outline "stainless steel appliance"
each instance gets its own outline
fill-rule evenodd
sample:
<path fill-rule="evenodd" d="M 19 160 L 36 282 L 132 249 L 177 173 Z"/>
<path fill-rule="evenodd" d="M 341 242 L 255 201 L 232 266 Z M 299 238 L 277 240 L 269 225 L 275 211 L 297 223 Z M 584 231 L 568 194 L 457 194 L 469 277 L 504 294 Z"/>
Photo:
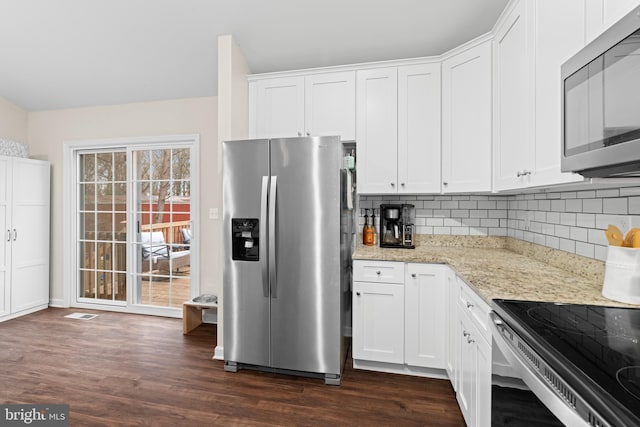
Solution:
<path fill-rule="evenodd" d="M 344 299 L 349 292 L 346 272 L 351 256 L 352 239 L 348 224 L 349 211 L 342 208 L 344 199 L 341 189 L 342 144 L 339 137 L 305 137 L 299 138 L 228 141 L 223 143 L 223 171 L 224 309 L 224 348 L 225 370 L 234 371 L 240 368 L 254 368 L 301 375 L 322 376 L 327 384 L 339 384 L 347 350 L 341 327 L 345 321 Z"/>
<path fill-rule="evenodd" d="M 640 309 L 525 301 L 493 300 L 492 324 L 494 341 L 528 387 L 565 426 L 640 426 Z"/>
<path fill-rule="evenodd" d="M 561 163 L 562 171 L 572 171 L 591 177 L 640 176 L 640 79 L 637 75 L 640 71 L 640 7 L 633 10 L 562 65 L 562 154 Z"/>
<path fill-rule="evenodd" d="M 414 242 L 415 214 L 414 205 L 406 204 L 382 204 L 380 207 L 380 223 L 379 238 L 381 247 L 406 248 L 415 248 Z"/>

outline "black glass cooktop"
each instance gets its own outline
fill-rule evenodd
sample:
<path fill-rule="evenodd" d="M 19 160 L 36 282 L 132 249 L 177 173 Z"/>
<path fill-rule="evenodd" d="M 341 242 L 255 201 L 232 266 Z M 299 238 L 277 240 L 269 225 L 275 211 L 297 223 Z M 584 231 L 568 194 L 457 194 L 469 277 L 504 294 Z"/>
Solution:
<path fill-rule="evenodd" d="M 640 309 L 506 300 L 493 300 L 494 311 L 517 333 L 566 381 L 591 404 L 594 409 L 614 424 L 640 425 Z"/>

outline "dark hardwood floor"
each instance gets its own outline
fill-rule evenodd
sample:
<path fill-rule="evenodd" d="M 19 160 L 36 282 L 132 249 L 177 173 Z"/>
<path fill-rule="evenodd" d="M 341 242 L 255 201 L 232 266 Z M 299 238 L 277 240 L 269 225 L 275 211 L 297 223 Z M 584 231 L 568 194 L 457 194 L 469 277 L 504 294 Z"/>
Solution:
<path fill-rule="evenodd" d="M 211 360 L 216 340 L 216 325 L 203 325 L 187 336 L 182 335 L 181 319 L 175 319 L 73 309 L 49 309 L 0 324 L 0 402 L 7 404 L 70 404 L 71 426 L 140 426 L 323 425 L 465 426 L 452 389 L 448 381 L 354 370 L 348 360 L 341 386 L 326 386 L 322 380 L 248 371 L 229 373 L 223 371 L 223 362 Z M 63 318 L 71 312 L 88 312 L 100 315 L 91 321 Z"/>

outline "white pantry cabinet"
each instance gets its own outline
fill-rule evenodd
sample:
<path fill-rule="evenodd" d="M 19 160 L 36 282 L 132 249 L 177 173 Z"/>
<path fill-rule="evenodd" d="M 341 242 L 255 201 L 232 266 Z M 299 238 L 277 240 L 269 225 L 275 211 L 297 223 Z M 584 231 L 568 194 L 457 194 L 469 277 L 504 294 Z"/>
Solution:
<path fill-rule="evenodd" d="M 46 308 L 49 302 L 49 222 L 50 168 L 48 162 L 21 158 L 0 157 L 0 225 L 3 238 L 0 247 L 0 319 L 4 320 L 41 309 Z"/>
<path fill-rule="evenodd" d="M 409 194 L 440 192 L 441 83 L 439 63 L 422 64 L 364 70 L 357 71 L 357 104 L 356 135 L 358 154 L 359 193 L 388 194 L 404 193 Z"/>
<path fill-rule="evenodd" d="M 494 85 L 495 89 L 494 120 L 494 186 L 496 191 L 568 183 L 582 180 L 582 176 L 560 172 L 561 135 L 560 123 L 561 117 L 561 96 L 560 67 L 563 62 L 575 53 L 584 45 L 585 0 L 569 0 L 561 2 L 550 2 L 530 0 L 519 0 L 511 3 L 510 8 L 498 24 L 494 40 Z"/>
<path fill-rule="evenodd" d="M 424 376 L 444 377 L 447 332 L 445 274 L 449 267 L 442 265 L 404 263 L 381 261 L 354 260 L 353 307 L 353 351 L 354 367 L 358 368 Z"/>
<path fill-rule="evenodd" d="M 442 66 L 442 189 L 443 193 L 454 192 L 491 191 L 492 183 L 491 153 L 492 139 L 492 69 L 491 40 L 487 40 L 478 45 L 472 46 L 443 61 Z"/>
<path fill-rule="evenodd" d="M 250 138 L 267 138 L 309 136 L 327 136 L 338 135 L 344 140 L 355 140 L 355 71 L 346 71 L 294 76 L 269 78 L 253 80 L 250 85 L 250 102 L 251 106 L 250 119 Z"/>

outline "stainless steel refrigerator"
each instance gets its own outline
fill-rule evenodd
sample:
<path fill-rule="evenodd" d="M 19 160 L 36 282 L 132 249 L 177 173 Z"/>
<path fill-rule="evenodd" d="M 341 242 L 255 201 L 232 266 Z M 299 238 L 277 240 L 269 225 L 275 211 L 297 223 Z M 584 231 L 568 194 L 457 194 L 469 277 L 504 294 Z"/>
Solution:
<path fill-rule="evenodd" d="M 324 377 L 326 384 L 339 384 L 347 350 L 343 329 L 349 291 L 348 267 L 350 263 L 352 243 L 349 216 L 344 206 L 342 159 L 343 150 L 339 137 L 303 137 L 298 138 L 228 141 L 223 143 L 223 162 L 224 316 L 224 348 L 225 370 L 234 371 L 240 368 L 252 368 L 294 374 Z"/>

